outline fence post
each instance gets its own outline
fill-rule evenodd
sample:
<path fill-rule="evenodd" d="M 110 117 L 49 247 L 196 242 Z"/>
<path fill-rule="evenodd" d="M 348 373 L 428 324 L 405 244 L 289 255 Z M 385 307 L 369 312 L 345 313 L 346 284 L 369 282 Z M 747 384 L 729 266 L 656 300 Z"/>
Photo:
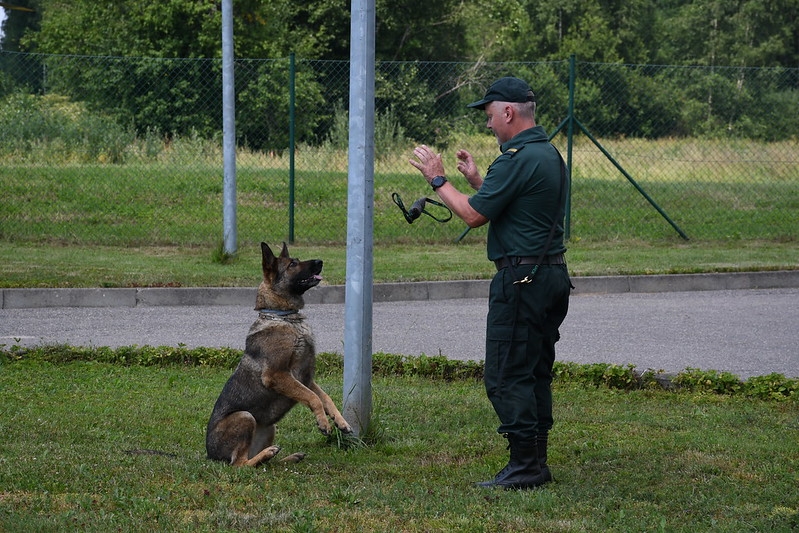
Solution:
<path fill-rule="evenodd" d="M 684 232 L 613 157 L 575 116 L 574 111 L 575 63 L 575 55 L 571 54 L 570 58 L 568 115 L 550 135 L 550 140 L 566 126 L 567 130 L 568 144 L 567 162 L 570 178 L 571 176 L 573 136 L 575 126 L 583 133 L 622 174 L 636 189 L 678 233 L 685 240 L 690 239 Z M 570 218 L 571 188 L 567 200 L 567 221 L 565 221 L 565 238 L 568 239 L 570 235 Z"/>
<path fill-rule="evenodd" d="M 572 194 L 572 173 L 573 151 L 574 115 L 574 106 L 575 84 L 576 79 L 575 54 L 571 54 L 569 65 L 569 91 L 568 114 L 569 119 L 567 127 L 567 166 L 569 182 L 570 185 L 566 201 L 564 228 L 564 238 L 569 241 L 570 237 L 571 202 Z"/>
<path fill-rule="evenodd" d="M 295 55 L 292 51 L 290 55 L 289 66 L 289 234 L 288 238 L 290 243 L 294 244 L 295 200 L 295 97 L 296 85 Z"/>
<path fill-rule="evenodd" d="M 234 49 L 233 44 L 233 17 L 232 0 L 222 0 L 222 52 L 223 110 L 223 225 L 224 253 L 232 255 L 237 252 L 236 199 L 236 156 L 235 123 Z"/>

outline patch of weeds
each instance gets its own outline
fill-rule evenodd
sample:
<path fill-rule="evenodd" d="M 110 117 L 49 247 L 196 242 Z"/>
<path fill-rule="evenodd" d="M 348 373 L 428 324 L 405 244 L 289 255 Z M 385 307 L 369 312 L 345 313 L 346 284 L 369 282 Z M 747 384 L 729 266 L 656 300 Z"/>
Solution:
<path fill-rule="evenodd" d="M 366 448 L 367 446 L 366 442 L 361 438 L 350 433 L 345 433 L 333 425 L 331 434 L 327 438 L 327 442 L 335 448 L 344 450 L 349 449 Z"/>
<path fill-rule="evenodd" d="M 373 413 L 369 424 L 361 436 L 357 436 L 345 433 L 333 426 L 331 434 L 327 438 L 327 443 L 338 449 L 345 450 L 367 448 L 380 444 L 386 441 L 385 426 L 380 420 L 378 416 Z"/>
<path fill-rule="evenodd" d="M 733 394 L 741 391 L 743 385 L 739 378 L 734 374 L 727 372 L 720 372 L 713 370 L 702 370 L 694 368 L 687 368 L 685 371 L 678 374 L 673 381 L 675 386 L 697 392 L 711 392 L 719 394 Z"/>
<path fill-rule="evenodd" d="M 238 259 L 238 255 L 234 253 L 231 253 L 226 250 L 224 241 L 220 241 L 216 247 L 212 250 L 211 259 L 214 263 L 223 264 L 221 265 L 234 264 Z"/>
<path fill-rule="evenodd" d="M 733 373 L 689 368 L 673 377 L 660 371 L 637 371 L 633 365 L 617 365 L 604 363 L 584 364 L 569 362 L 555 362 L 553 369 L 554 379 L 559 382 L 580 384 L 584 386 L 628 391 L 639 390 L 677 390 L 733 396 L 738 395 L 773 401 L 799 401 L 799 378 L 789 378 L 777 373 L 752 377 L 743 382 Z M 40 345 L 29 347 L 16 344 L 0 344 L 0 364 L 31 361 L 65 364 L 76 361 L 88 361 L 126 366 L 195 366 L 225 368 L 234 368 L 242 356 L 242 350 L 227 348 L 151 346 L 87 347 L 64 345 Z M 482 361 L 450 360 L 443 356 L 409 356 L 394 354 L 377 353 L 372 355 L 372 375 L 380 377 L 416 377 L 448 382 L 479 380 L 483 379 L 484 365 Z M 318 376 L 339 376 L 344 368 L 343 356 L 337 353 L 324 352 L 317 354 L 316 372 Z"/>
<path fill-rule="evenodd" d="M 799 379 L 788 379 L 783 374 L 773 373 L 762 376 L 754 376 L 748 379 L 744 384 L 744 391 L 746 395 L 760 399 L 767 399 L 781 401 L 790 399 L 799 400 Z"/>

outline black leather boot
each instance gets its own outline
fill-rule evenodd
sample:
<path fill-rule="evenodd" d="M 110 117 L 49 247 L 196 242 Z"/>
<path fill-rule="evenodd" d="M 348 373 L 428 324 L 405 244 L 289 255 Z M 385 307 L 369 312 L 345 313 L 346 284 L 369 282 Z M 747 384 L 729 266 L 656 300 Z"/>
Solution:
<path fill-rule="evenodd" d="M 510 459 L 507 465 L 497 474 L 493 480 L 477 483 L 478 486 L 486 488 L 503 488 L 507 490 L 523 490 L 535 488 L 544 484 L 549 480 L 545 478 L 540 467 L 536 440 L 528 440 L 522 441 L 509 437 Z"/>
<path fill-rule="evenodd" d="M 547 460 L 548 434 L 544 433 L 537 436 L 537 448 L 539 463 L 544 481 L 548 482 L 553 480 L 553 478 L 549 468 L 548 469 Z"/>

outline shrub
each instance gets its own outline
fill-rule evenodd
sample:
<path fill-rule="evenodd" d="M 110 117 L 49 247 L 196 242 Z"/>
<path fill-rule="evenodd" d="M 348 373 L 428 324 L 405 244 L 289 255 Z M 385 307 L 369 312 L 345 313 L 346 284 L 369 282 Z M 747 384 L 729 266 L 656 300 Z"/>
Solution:
<path fill-rule="evenodd" d="M 87 110 L 84 104 L 70 101 L 67 97 L 52 94 L 41 96 L 13 92 L 0 103 L 0 155 L 24 160 L 38 147 L 35 158 L 48 153 L 51 160 L 62 162 L 77 162 L 124 163 L 127 148 L 136 140 L 134 132 L 121 126 L 110 118 Z"/>
<path fill-rule="evenodd" d="M 742 387 L 742 383 L 738 377 L 728 372 L 720 372 L 713 370 L 707 370 L 705 371 L 694 368 L 689 368 L 676 376 L 673 382 L 676 387 L 698 392 L 711 392 L 719 394 L 733 394 L 741 391 Z"/>
<path fill-rule="evenodd" d="M 570 362 L 556 362 L 553 369 L 554 379 L 560 382 L 622 390 L 655 389 L 673 389 L 699 393 L 730 395 L 742 394 L 748 397 L 771 401 L 799 401 L 799 379 L 790 379 L 778 373 L 752 377 L 744 382 L 731 373 L 689 368 L 670 379 L 661 372 L 647 371 L 641 373 L 636 371 L 634 365 L 619 365 L 603 363 L 581 364 Z M 153 366 L 203 366 L 233 369 L 238 363 L 243 351 L 231 348 L 151 346 L 127 346 L 115 348 L 103 347 L 92 348 L 63 345 L 43 345 L 31 347 L 0 344 L 0 365 L 29 360 L 60 364 L 82 361 L 93 361 L 107 364 Z M 415 376 L 444 381 L 479 380 L 483 378 L 484 365 L 482 361 L 451 360 L 443 356 L 407 356 L 395 354 L 377 353 L 372 356 L 372 374 L 378 376 Z M 324 352 L 317 354 L 317 375 L 338 375 L 345 368 L 342 354 Z"/>

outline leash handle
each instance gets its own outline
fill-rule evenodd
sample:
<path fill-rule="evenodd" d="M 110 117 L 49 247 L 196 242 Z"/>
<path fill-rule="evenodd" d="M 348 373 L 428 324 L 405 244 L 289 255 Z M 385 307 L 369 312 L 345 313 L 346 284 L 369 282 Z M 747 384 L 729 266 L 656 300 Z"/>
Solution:
<path fill-rule="evenodd" d="M 435 220 L 440 223 L 445 223 L 452 219 L 453 214 L 451 210 L 443 203 L 429 198 L 423 198 L 426 200 L 426 204 L 431 204 L 442 208 L 446 210 L 447 214 L 446 218 L 439 218 L 435 216 L 431 213 L 425 209 L 422 212 Z"/>
<path fill-rule="evenodd" d="M 402 212 L 407 222 L 411 224 L 423 214 L 425 214 L 440 223 L 445 223 L 452 219 L 453 215 L 451 211 L 445 204 L 429 198 L 424 197 L 420 198 L 413 203 L 410 209 L 406 209 L 402 200 L 399 194 L 396 192 L 392 194 L 392 199 Z M 424 207 L 428 204 L 441 207 L 448 213 L 440 218 L 431 213 Z"/>
<path fill-rule="evenodd" d="M 411 218 L 415 220 L 417 218 L 424 212 L 424 209 L 427 198 L 423 197 L 415 201 L 412 205 L 408 212 Z"/>

